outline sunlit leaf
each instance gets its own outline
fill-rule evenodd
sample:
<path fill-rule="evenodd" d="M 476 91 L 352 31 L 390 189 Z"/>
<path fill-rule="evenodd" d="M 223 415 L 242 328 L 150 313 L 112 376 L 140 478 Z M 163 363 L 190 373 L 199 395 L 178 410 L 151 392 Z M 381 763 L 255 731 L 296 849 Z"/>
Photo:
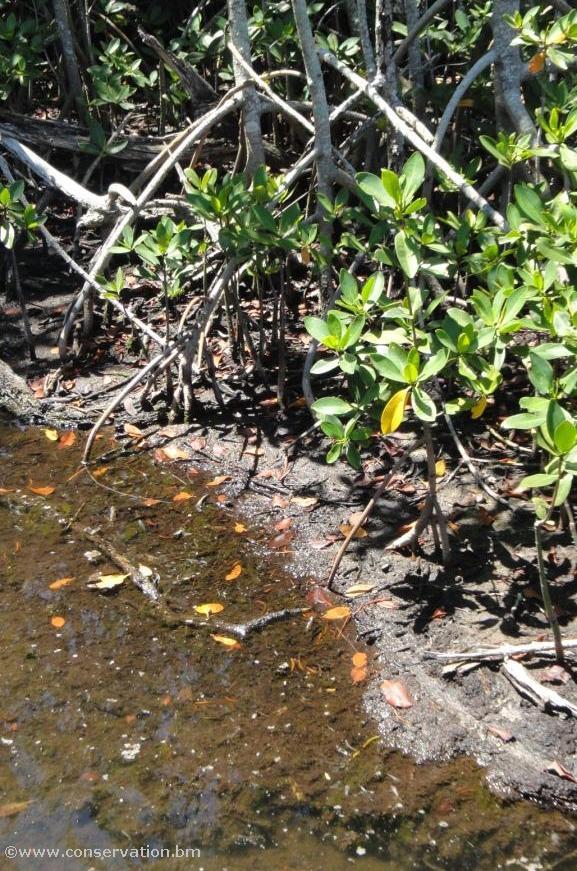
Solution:
<path fill-rule="evenodd" d="M 388 401 L 383 410 L 381 417 L 381 431 L 384 435 L 397 431 L 404 419 L 404 415 L 405 405 L 411 388 L 403 388 L 395 393 Z"/>
<path fill-rule="evenodd" d="M 368 661 L 368 657 L 366 653 L 358 651 L 353 654 L 352 659 L 353 665 L 359 668 L 362 668 L 366 666 Z"/>
<path fill-rule="evenodd" d="M 60 616 L 53 616 L 50 621 L 52 626 L 57 629 L 61 628 L 65 625 L 66 621 L 64 617 Z"/>
<path fill-rule="evenodd" d="M 208 617 L 214 614 L 220 613 L 224 610 L 224 606 L 219 603 L 206 603 L 194 607 L 195 611 L 200 614 Z"/>
<path fill-rule="evenodd" d="M 158 462 L 181 461 L 191 460 L 193 454 L 181 448 L 175 444 L 169 444 L 162 448 L 159 448 L 154 451 L 154 457 Z"/>
<path fill-rule="evenodd" d="M 179 502 L 186 501 L 193 498 L 193 494 L 192 494 L 187 491 L 181 491 L 175 495 L 172 500 L 174 502 Z"/>
<path fill-rule="evenodd" d="M 441 478 L 445 475 L 446 471 L 446 464 L 444 459 L 439 459 L 435 464 L 435 473 L 437 478 Z"/>
<path fill-rule="evenodd" d="M 308 508 L 312 507 L 318 503 L 318 498 L 313 496 L 294 496 L 290 499 L 291 503 L 303 508 Z"/>
<path fill-rule="evenodd" d="M 234 524 L 234 531 L 239 534 L 243 533 L 247 531 L 247 527 L 242 523 L 238 522 Z"/>
<path fill-rule="evenodd" d="M 56 591 L 61 589 L 69 585 L 75 579 L 73 575 L 69 577 L 64 577 L 60 578 L 49 584 L 49 589 Z"/>
<path fill-rule="evenodd" d="M 368 670 L 366 666 L 356 667 L 358 666 L 352 666 L 350 673 L 353 684 L 363 683 L 368 677 Z"/>
<path fill-rule="evenodd" d="M 129 576 L 129 574 L 110 574 L 108 575 L 101 575 L 98 581 L 87 585 L 88 590 L 89 589 L 104 591 L 109 591 L 117 588 L 122 585 Z"/>
<path fill-rule="evenodd" d="M 50 496 L 55 492 L 56 488 L 53 486 L 34 486 L 30 483 L 27 488 L 32 492 L 38 495 L 45 496 Z"/>
<path fill-rule="evenodd" d="M 239 577 L 242 573 L 243 569 L 241 562 L 237 562 L 225 576 L 225 581 L 232 581 Z"/>
<path fill-rule="evenodd" d="M 471 418 L 476 419 L 480 418 L 484 412 L 487 406 L 487 399 L 485 396 L 481 396 L 481 398 L 472 406 L 471 411 Z"/>
<path fill-rule="evenodd" d="M 409 708 L 413 706 L 413 701 L 405 685 L 400 680 L 384 680 L 381 684 L 381 688 L 383 692 L 385 699 L 389 705 L 398 708 Z"/>
<path fill-rule="evenodd" d="M 351 598 L 354 598 L 370 592 L 375 588 L 375 584 L 365 583 L 359 583 L 353 585 L 344 591 L 344 595 Z"/>
<path fill-rule="evenodd" d="M 232 637 L 215 634 L 211 634 L 211 637 L 218 643 L 230 649 L 239 649 L 241 646 L 238 640 Z"/>
<path fill-rule="evenodd" d="M 337 606 L 330 609 L 321 615 L 324 620 L 330 621 L 334 621 L 338 620 L 347 619 L 351 616 L 351 609 L 347 606 Z"/>
<path fill-rule="evenodd" d="M 91 472 L 91 473 L 94 478 L 98 478 L 101 477 L 108 472 L 110 467 L 108 466 L 101 466 Z"/>
<path fill-rule="evenodd" d="M 57 442 L 59 439 L 59 434 L 57 430 L 51 429 L 45 429 L 44 434 L 47 439 L 52 442 Z"/>
<path fill-rule="evenodd" d="M 346 524 L 342 524 L 339 526 L 339 530 L 345 538 L 352 532 L 353 526 Z M 367 537 L 368 535 L 367 531 L 363 527 L 359 527 L 354 533 L 353 538 L 358 539 Z"/>
<path fill-rule="evenodd" d="M 132 438 L 137 439 L 141 439 L 145 437 L 145 433 L 141 429 L 134 425 L 130 423 L 125 423 L 123 429 L 124 433 Z"/>
<path fill-rule="evenodd" d="M 231 475 L 221 475 L 206 483 L 206 487 L 217 487 L 226 482 L 232 480 Z"/>
<path fill-rule="evenodd" d="M 162 500 L 152 497 L 146 497 L 141 500 L 141 504 L 146 507 L 151 507 L 160 503 Z"/>

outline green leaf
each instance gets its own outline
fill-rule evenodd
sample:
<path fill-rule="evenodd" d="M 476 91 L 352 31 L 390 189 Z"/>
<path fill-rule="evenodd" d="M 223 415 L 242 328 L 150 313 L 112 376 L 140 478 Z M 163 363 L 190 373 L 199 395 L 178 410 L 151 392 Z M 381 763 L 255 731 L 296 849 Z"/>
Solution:
<path fill-rule="evenodd" d="M 325 374 L 339 367 L 339 362 L 338 358 L 332 358 L 330 359 L 321 359 L 315 362 L 311 369 L 311 374 L 318 375 Z"/>
<path fill-rule="evenodd" d="M 557 507 L 563 504 L 567 499 L 571 490 L 574 476 L 571 474 L 566 474 L 560 481 L 554 501 L 554 506 Z"/>
<path fill-rule="evenodd" d="M 437 414 L 437 410 L 433 399 L 421 388 L 417 386 L 412 390 L 411 400 L 412 406 L 415 413 L 421 420 L 431 423 L 435 421 Z"/>
<path fill-rule="evenodd" d="M 411 279 L 417 274 L 419 267 L 419 260 L 414 250 L 414 246 L 409 241 L 404 230 L 399 230 L 395 236 L 394 242 L 395 252 L 401 268 L 407 277 Z"/>
<path fill-rule="evenodd" d="M 503 421 L 501 425 L 503 429 L 513 429 L 524 430 L 535 429 L 543 424 L 546 417 L 545 412 L 541 415 L 530 413 L 521 413 L 519 414 L 510 416 Z"/>
<path fill-rule="evenodd" d="M 388 380 L 401 383 L 406 383 L 406 379 L 396 364 L 388 357 L 374 353 L 370 358 L 372 364 L 379 374 Z"/>
<path fill-rule="evenodd" d="M 449 353 L 446 348 L 442 348 L 433 355 L 426 363 L 423 367 L 420 374 L 419 380 L 422 381 L 432 377 L 437 374 L 444 368 L 448 361 L 449 357 Z"/>
<path fill-rule="evenodd" d="M 362 191 L 366 194 L 372 197 L 381 205 L 390 208 L 396 207 L 396 201 L 385 189 L 381 180 L 375 175 L 371 173 L 361 172 L 356 175 L 357 183 Z"/>
<path fill-rule="evenodd" d="M 322 343 L 325 338 L 331 335 L 330 329 L 325 321 L 316 317 L 308 316 L 304 318 L 304 324 L 307 331 L 313 338 Z"/>
<path fill-rule="evenodd" d="M 529 379 L 537 391 L 544 395 L 548 395 L 551 391 L 553 387 L 554 376 L 554 372 L 551 364 L 536 353 L 531 351 L 529 355 L 531 366 L 528 373 Z"/>
<path fill-rule="evenodd" d="M 568 454 L 577 442 L 577 428 L 571 421 L 566 419 L 560 422 L 555 429 L 553 441 L 560 454 Z"/>
<path fill-rule="evenodd" d="M 535 223 L 540 225 L 543 223 L 544 207 L 542 200 L 537 192 L 525 185 L 516 184 L 514 188 L 516 202 L 521 211 Z"/>
<path fill-rule="evenodd" d="M 519 486 L 522 489 L 539 488 L 553 484 L 557 480 L 557 476 L 554 474 L 539 473 L 523 478 Z"/>
<path fill-rule="evenodd" d="M 421 186 L 424 180 L 425 174 L 425 162 L 420 152 L 415 152 L 406 162 L 401 173 L 401 184 L 406 200 L 410 201 Z"/>
<path fill-rule="evenodd" d="M 346 401 L 338 397 L 323 397 L 323 398 L 316 400 L 311 407 L 316 414 L 324 416 L 333 415 L 340 415 L 348 413 L 352 410 L 352 406 Z"/>

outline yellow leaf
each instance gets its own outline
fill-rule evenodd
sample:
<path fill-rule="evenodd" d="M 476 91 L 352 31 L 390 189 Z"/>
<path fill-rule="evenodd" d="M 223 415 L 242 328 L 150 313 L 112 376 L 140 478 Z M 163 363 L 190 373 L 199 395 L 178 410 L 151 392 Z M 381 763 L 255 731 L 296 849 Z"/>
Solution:
<path fill-rule="evenodd" d="M 476 419 L 480 417 L 484 412 L 487 406 L 487 398 L 483 395 L 473 406 L 471 409 L 471 418 Z"/>
<path fill-rule="evenodd" d="M 376 584 L 364 583 L 359 583 L 353 585 L 344 591 L 344 595 L 353 598 L 371 592 L 374 588 Z"/>
<path fill-rule="evenodd" d="M 48 440 L 53 442 L 57 442 L 59 438 L 59 435 L 57 431 L 53 429 L 45 429 L 44 432 L 45 436 Z"/>
<path fill-rule="evenodd" d="M 52 486 L 38 487 L 33 486 L 30 482 L 28 489 L 32 492 L 38 495 L 45 496 L 49 496 L 54 493 L 56 488 Z"/>
<path fill-rule="evenodd" d="M 435 472 L 437 478 L 441 478 L 445 475 L 446 469 L 446 464 L 444 459 L 439 459 L 435 464 Z"/>
<path fill-rule="evenodd" d="M 404 419 L 404 413 L 405 405 L 410 391 L 409 387 L 400 390 L 389 399 L 381 415 L 381 431 L 384 435 L 397 431 Z"/>
<path fill-rule="evenodd" d="M 49 589 L 54 590 L 58 590 L 70 584 L 74 580 L 73 576 L 69 577 L 65 577 L 58 579 L 53 582 L 49 584 Z"/>
<path fill-rule="evenodd" d="M 345 619 L 350 617 L 351 613 L 349 606 L 337 606 L 330 609 L 321 615 L 322 619 L 330 621 L 337 620 Z"/>
<path fill-rule="evenodd" d="M 64 617 L 60 616 L 55 616 L 51 618 L 51 625 L 55 628 L 59 629 L 63 627 L 65 625 L 66 621 Z"/>
<path fill-rule="evenodd" d="M 221 475 L 206 483 L 206 487 L 216 487 L 232 479 L 230 475 Z"/>
<path fill-rule="evenodd" d="M 247 531 L 247 527 L 243 524 L 239 522 L 236 522 L 234 526 L 234 531 L 239 534 L 243 533 Z"/>
<path fill-rule="evenodd" d="M 12 802 L 0 805 L 0 819 L 17 815 L 26 809 L 32 802 L 32 800 L 27 800 L 29 801 Z"/>
<path fill-rule="evenodd" d="M 101 575 L 98 581 L 87 585 L 88 589 L 102 590 L 107 591 L 112 590 L 122 585 L 129 576 L 129 574 L 111 574 L 109 575 Z"/>
<path fill-rule="evenodd" d="M 212 614 L 220 613 L 224 610 L 224 606 L 219 603 L 208 603 L 194 606 L 194 610 L 201 615 L 209 617 Z"/>
<path fill-rule="evenodd" d="M 239 649 L 241 646 L 237 639 L 231 637 L 215 634 L 211 634 L 211 636 L 216 642 L 225 646 L 231 649 Z"/>
<path fill-rule="evenodd" d="M 172 501 L 175 502 L 179 502 L 188 500 L 194 497 L 187 491 L 181 491 L 174 496 Z"/>
<path fill-rule="evenodd" d="M 225 577 L 225 580 L 230 581 L 234 580 L 240 576 L 243 570 L 241 563 L 236 563 Z"/>

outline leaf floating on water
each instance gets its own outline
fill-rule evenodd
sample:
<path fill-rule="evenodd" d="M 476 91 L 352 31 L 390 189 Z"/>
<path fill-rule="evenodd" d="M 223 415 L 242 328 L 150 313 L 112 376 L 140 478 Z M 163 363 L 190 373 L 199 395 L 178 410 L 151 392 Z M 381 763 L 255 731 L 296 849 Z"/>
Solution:
<path fill-rule="evenodd" d="M 102 591 L 110 591 L 122 585 L 129 576 L 129 574 L 112 574 L 108 575 L 101 575 L 98 581 L 87 585 L 87 588 Z"/>
<path fill-rule="evenodd" d="M 69 585 L 75 579 L 73 575 L 69 577 L 64 577 L 60 578 L 49 584 L 49 589 L 56 591 L 61 589 L 64 587 Z"/>
<path fill-rule="evenodd" d="M 212 480 L 206 483 L 206 487 L 217 487 L 226 482 L 232 480 L 231 475 L 222 475 L 216 477 Z"/>
<path fill-rule="evenodd" d="M 359 583 L 353 585 L 344 591 L 344 595 L 347 597 L 354 598 L 370 592 L 375 588 L 375 584 L 367 583 Z"/>
<path fill-rule="evenodd" d="M 32 802 L 32 800 L 28 800 L 28 801 L 12 802 L 0 805 L 0 819 L 14 816 L 26 810 Z"/>
<path fill-rule="evenodd" d="M 367 679 L 368 675 L 368 671 L 367 667 L 360 667 L 352 666 L 350 674 L 351 674 L 351 678 L 354 684 L 362 683 Z"/>
<path fill-rule="evenodd" d="M 346 619 L 350 618 L 351 614 L 351 609 L 347 606 L 337 606 L 330 609 L 321 615 L 323 620 L 332 621 Z"/>
<path fill-rule="evenodd" d="M 27 488 L 32 492 L 38 495 L 45 496 L 50 496 L 55 492 L 56 488 L 53 486 L 35 486 L 30 483 Z"/>
<path fill-rule="evenodd" d="M 64 617 L 60 616 L 53 616 L 50 621 L 52 626 L 57 629 L 61 628 L 65 625 L 66 621 Z"/>
<path fill-rule="evenodd" d="M 211 638 L 212 638 L 218 643 L 230 649 L 240 649 L 241 645 L 237 639 L 231 637 L 215 634 L 211 634 Z"/>
<path fill-rule="evenodd" d="M 358 668 L 362 668 L 366 666 L 368 662 L 368 657 L 366 653 L 358 651 L 354 653 L 352 657 L 352 661 L 354 666 Z"/>
<path fill-rule="evenodd" d="M 242 523 L 238 522 L 234 524 L 234 531 L 239 534 L 241 534 L 247 531 L 247 527 Z"/>
<path fill-rule="evenodd" d="M 243 569 L 241 562 L 236 562 L 231 569 L 225 577 L 225 581 L 232 581 L 239 577 L 242 573 Z"/>
<path fill-rule="evenodd" d="M 52 442 L 58 442 L 59 438 L 59 434 L 57 430 L 51 429 L 45 429 L 44 434 L 47 439 Z"/>
<path fill-rule="evenodd" d="M 60 437 L 59 444 L 59 448 L 65 449 L 70 447 L 75 444 L 77 436 L 75 432 L 70 431 L 65 433 Z"/>
<path fill-rule="evenodd" d="M 405 685 L 400 680 L 384 680 L 381 684 L 381 688 L 384 694 L 385 699 L 389 705 L 398 708 L 409 708 L 413 706 L 413 701 Z"/>
<path fill-rule="evenodd" d="M 216 614 L 221 612 L 224 610 L 224 606 L 219 603 L 208 603 L 194 606 L 194 610 L 198 613 L 204 616 L 210 617 L 212 614 Z"/>
<path fill-rule="evenodd" d="M 186 501 L 193 498 L 193 495 L 187 491 L 181 491 L 173 497 L 173 502 L 177 502 Z"/>
<path fill-rule="evenodd" d="M 353 526 L 346 524 L 341 524 L 338 529 L 345 538 L 352 532 Z M 359 539 L 367 537 L 368 535 L 367 531 L 362 527 L 357 528 L 352 537 L 355 539 Z"/>
<path fill-rule="evenodd" d="M 577 783 L 577 777 L 572 772 L 559 762 L 556 760 L 547 765 L 546 771 L 570 782 Z"/>

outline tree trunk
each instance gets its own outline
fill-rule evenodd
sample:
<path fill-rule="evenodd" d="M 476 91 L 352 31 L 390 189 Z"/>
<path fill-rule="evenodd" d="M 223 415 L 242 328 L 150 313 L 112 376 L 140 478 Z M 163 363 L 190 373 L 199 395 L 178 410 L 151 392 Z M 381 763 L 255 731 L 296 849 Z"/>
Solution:
<path fill-rule="evenodd" d="M 245 168 L 247 173 L 252 176 L 258 167 L 265 163 L 265 158 L 262 138 L 260 114 L 260 101 L 252 81 L 244 69 L 233 57 L 233 66 L 236 84 L 251 82 L 244 87 L 244 100 L 242 114 L 246 151 L 246 161 Z M 252 66 L 252 62 L 245 0 L 228 0 L 229 17 L 232 41 L 246 63 Z"/>
<path fill-rule="evenodd" d="M 66 72 L 66 77 L 70 91 L 69 95 L 74 101 L 79 111 L 83 110 L 84 104 L 82 84 L 70 21 L 70 13 L 68 0 L 53 0 L 53 6 L 55 19 L 58 30 Z"/>
<path fill-rule="evenodd" d="M 0 408 L 4 409 L 24 423 L 31 425 L 42 425 L 54 427 L 77 427 L 90 425 L 90 420 L 80 410 L 64 404 L 59 406 L 48 400 L 39 400 L 34 397 L 23 378 L 15 373 L 6 363 L 0 360 Z"/>

